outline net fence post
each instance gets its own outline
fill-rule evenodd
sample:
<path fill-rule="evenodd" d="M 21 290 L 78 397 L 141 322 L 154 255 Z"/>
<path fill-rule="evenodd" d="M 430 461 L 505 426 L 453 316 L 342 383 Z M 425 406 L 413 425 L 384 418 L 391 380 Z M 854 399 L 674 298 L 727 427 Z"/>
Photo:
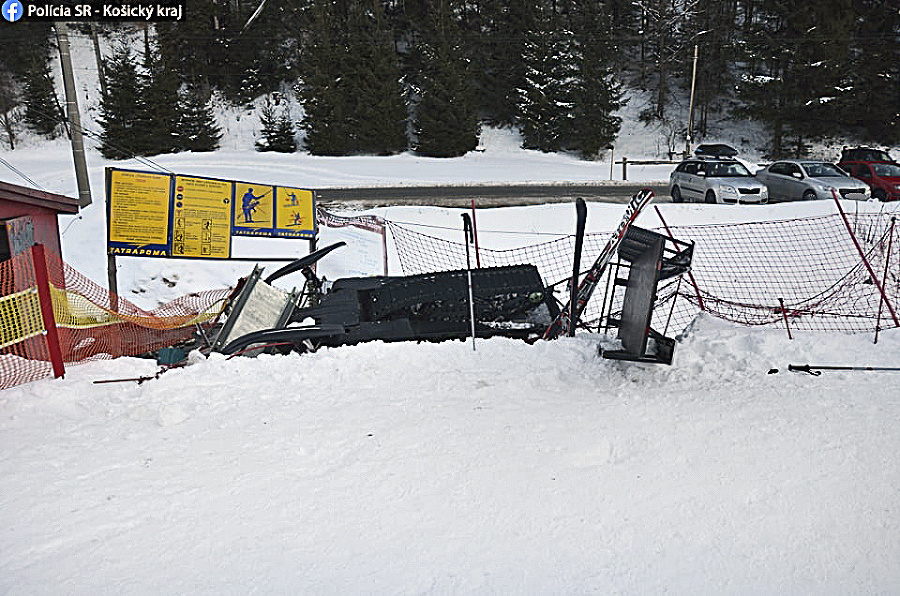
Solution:
<path fill-rule="evenodd" d="M 65 373 L 64 364 L 54 314 L 47 263 L 43 245 L 36 244 L 32 246 L 32 257 L 41 314 L 45 331 L 45 337 L 55 378 L 63 377 Z"/>
<path fill-rule="evenodd" d="M 688 276 L 694 288 L 698 306 L 701 311 L 705 311 L 704 304 L 700 290 L 691 270 L 688 270 Z M 671 231 L 660 210 L 657 205 L 653 206 L 670 239 L 675 240 L 674 236 Z"/>
<path fill-rule="evenodd" d="M 888 241 L 885 259 L 884 271 L 882 281 L 882 286 L 885 287 L 886 285 L 892 248 L 893 235 L 896 218 L 892 217 L 890 221 L 890 226 L 888 236 Z M 879 302 L 879 306 L 876 321 L 874 340 L 873 343 L 877 344 L 878 340 L 883 303 L 883 295 Z"/>
<path fill-rule="evenodd" d="M 783 298 L 778 299 L 780 306 L 780 308 L 783 319 L 789 340 L 793 339 L 788 319 L 785 304 Z"/>
<path fill-rule="evenodd" d="M 880 293 L 885 305 L 887 306 L 896 327 L 900 327 L 900 321 L 891 303 L 888 299 L 883 286 L 871 266 L 854 233 L 847 217 L 841 205 L 836 191 L 832 190 L 833 198 L 847 230 L 870 276 Z"/>

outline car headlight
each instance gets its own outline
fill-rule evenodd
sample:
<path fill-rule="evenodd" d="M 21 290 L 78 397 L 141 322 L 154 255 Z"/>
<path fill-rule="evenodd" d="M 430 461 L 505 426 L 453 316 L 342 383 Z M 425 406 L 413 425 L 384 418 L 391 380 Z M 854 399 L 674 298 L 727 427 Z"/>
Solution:
<path fill-rule="evenodd" d="M 726 185 L 719 186 L 720 194 L 725 195 L 732 195 L 736 197 L 738 195 L 738 191 L 735 187 Z"/>
<path fill-rule="evenodd" d="M 838 189 L 836 187 L 825 185 L 815 185 L 815 188 L 819 191 L 826 193 L 829 193 L 838 192 Z"/>
<path fill-rule="evenodd" d="M 762 186 L 760 190 L 760 195 L 763 199 L 768 197 L 768 189 L 766 186 Z"/>

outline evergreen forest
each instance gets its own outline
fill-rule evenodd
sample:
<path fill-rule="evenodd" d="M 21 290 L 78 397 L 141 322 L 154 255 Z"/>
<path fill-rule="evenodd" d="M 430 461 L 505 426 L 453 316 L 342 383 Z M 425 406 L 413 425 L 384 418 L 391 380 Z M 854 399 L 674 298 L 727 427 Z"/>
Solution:
<path fill-rule="evenodd" d="M 315 155 L 393 154 L 405 151 L 436 157 L 460 156 L 477 148 L 481 125 L 519 127 L 524 147 L 548 152 L 567 151 L 591 160 L 616 139 L 626 87 L 650 92 L 653 104 L 641 113 L 642 121 L 670 123 L 675 137 L 703 139 L 713 118 L 753 119 L 766 125 L 770 157 L 802 156 L 816 138 L 843 137 L 880 145 L 900 145 L 900 12 L 896 0 L 823 0 L 813 3 L 778 0 L 190 0 L 184 22 L 124 25 L 73 23 L 68 26 L 95 40 L 102 91 L 99 143 L 104 156 L 118 158 L 181 151 L 215 151 L 222 136 L 212 112 L 212 96 L 239 107 L 263 97 L 257 151 L 307 151 Z M 18 129 L 52 138 L 68 133 L 62 91 L 55 88 L 50 70 L 58 39 L 49 23 L 24 23 L 0 28 L 0 140 L 14 150 Z M 687 95 L 693 98 L 691 131 L 683 123 Z M 293 120 L 284 93 L 302 106 L 302 115 Z"/>

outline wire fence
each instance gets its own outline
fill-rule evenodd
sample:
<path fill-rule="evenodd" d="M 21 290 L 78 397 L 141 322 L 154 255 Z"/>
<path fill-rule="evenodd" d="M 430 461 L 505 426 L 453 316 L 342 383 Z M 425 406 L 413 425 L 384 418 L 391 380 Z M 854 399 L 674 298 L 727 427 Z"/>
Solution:
<path fill-rule="evenodd" d="M 675 332 L 685 329 L 701 310 L 719 318 L 747 326 L 786 326 L 799 330 L 857 333 L 898 326 L 891 314 L 891 305 L 900 304 L 900 281 L 898 277 L 900 243 L 892 241 L 894 226 L 891 214 L 849 214 L 849 229 L 839 214 L 781 221 L 658 228 L 653 231 L 695 244 L 692 272 L 693 283 L 675 278 L 660 286 L 654 314 L 654 328 L 667 327 Z M 405 275 L 466 267 L 465 245 L 425 234 L 395 223 L 387 222 Z M 574 236 L 510 250 L 480 249 L 481 264 L 488 266 L 528 263 L 536 265 L 545 283 L 558 289 L 562 301 L 571 275 Z M 609 267 L 582 316 L 586 326 L 599 326 L 603 294 L 600 289 L 608 285 L 615 268 Z M 588 267 L 602 250 L 610 234 L 586 234 L 582 263 Z M 854 235 L 860 244 L 860 251 L 853 240 Z"/>
<path fill-rule="evenodd" d="M 745 326 L 787 327 L 790 331 L 871 332 L 900 326 L 894 306 L 900 304 L 900 246 L 893 216 L 887 213 L 841 214 L 767 222 L 656 228 L 658 232 L 695 245 L 691 276 L 668 279 L 659 287 L 651 326 L 673 335 L 687 328 L 700 311 Z M 190 339 L 194 333 L 208 328 L 221 312 L 231 288 L 191 293 L 148 312 L 99 286 L 51 254 L 35 256 L 34 248 L 0 264 L 0 389 L 55 375 L 66 364 L 144 354 Z M 319 224 L 335 227 L 353 226 L 392 237 L 404 275 L 466 268 L 466 244 L 430 236 L 402 224 L 371 216 L 345 217 L 319 210 Z M 554 288 L 561 302 L 565 301 L 574 249 L 574 235 L 511 250 L 478 249 L 482 267 L 522 264 L 535 264 L 545 284 Z M 584 325 L 598 329 L 602 324 L 603 301 L 617 268 L 610 266 L 583 314 Z M 609 233 L 586 235 L 582 257 L 586 269 L 603 249 Z M 613 303 L 611 313 L 622 307 Z"/>

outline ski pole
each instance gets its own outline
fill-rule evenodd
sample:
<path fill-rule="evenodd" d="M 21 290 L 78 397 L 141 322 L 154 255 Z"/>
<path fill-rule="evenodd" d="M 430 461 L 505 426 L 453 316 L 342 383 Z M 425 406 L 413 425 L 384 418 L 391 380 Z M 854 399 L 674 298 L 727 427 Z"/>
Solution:
<path fill-rule="evenodd" d="M 585 201 L 580 197 L 576 199 L 576 229 L 572 276 L 570 284 L 570 293 L 569 304 L 575 304 L 577 300 L 578 282 L 585 229 L 587 212 Z M 575 336 L 576 321 L 570 316 L 566 322 L 566 333 L 570 338 Z"/>
<path fill-rule="evenodd" d="M 463 225 L 463 229 L 465 238 L 468 286 L 468 292 L 470 312 L 471 330 L 473 352 L 475 349 L 475 339 L 476 335 L 475 326 L 474 301 L 473 292 L 472 275 L 470 259 L 469 245 L 474 239 L 474 234 L 471 220 L 468 214 L 462 213 Z"/>
<path fill-rule="evenodd" d="M 891 371 L 895 372 L 900 371 L 900 367 L 884 367 L 862 366 L 826 366 L 798 365 L 790 364 L 787 369 L 792 372 L 804 372 L 816 376 L 821 375 L 822 371 Z"/>
<path fill-rule="evenodd" d="M 135 382 L 139 385 L 146 381 L 159 379 L 161 375 L 169 369 L 167 368 L 163 368 L 154 375 L 150 376 L 142 376 L 130 378 L 106 379 L 93 381 L 93 384 L 104 384 L 128 382 Z"/>

